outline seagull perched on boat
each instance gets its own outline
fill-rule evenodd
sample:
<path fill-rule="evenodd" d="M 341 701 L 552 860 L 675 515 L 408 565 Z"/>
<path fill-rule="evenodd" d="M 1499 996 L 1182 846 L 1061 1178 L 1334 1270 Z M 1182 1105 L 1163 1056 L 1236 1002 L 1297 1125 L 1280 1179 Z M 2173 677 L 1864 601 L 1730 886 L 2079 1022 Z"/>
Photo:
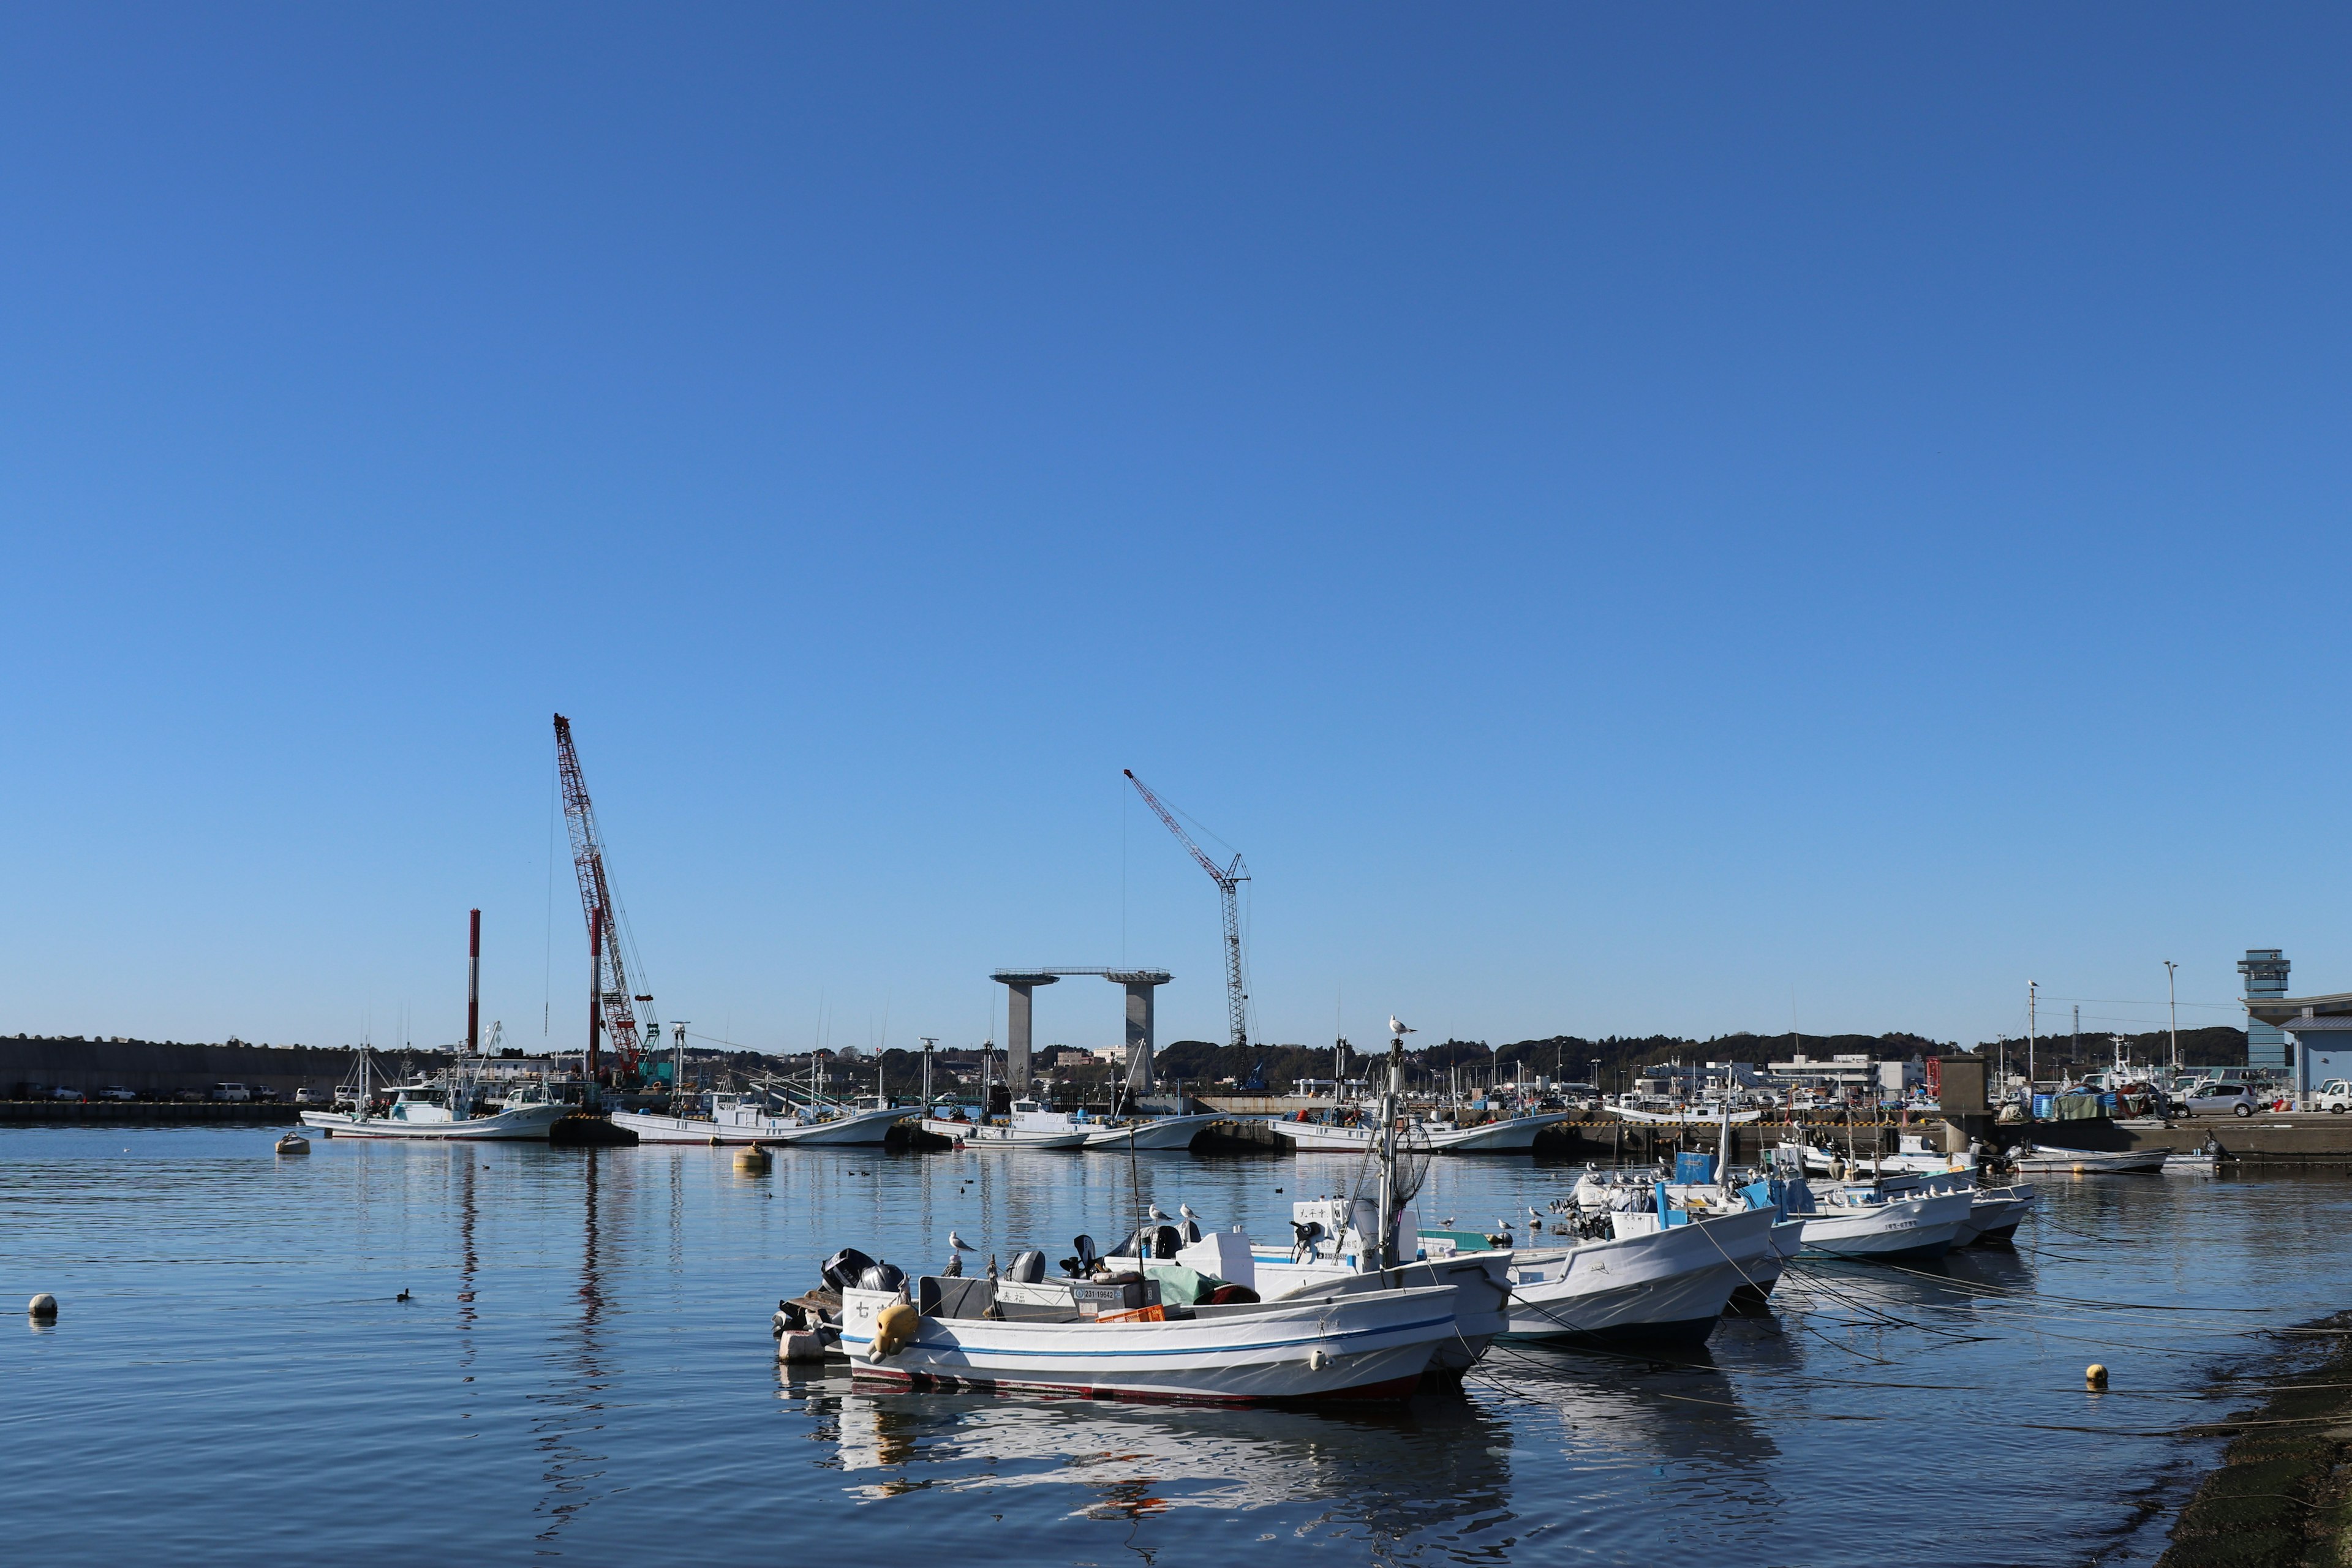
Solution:
<path fill-rule="evenodd" d="M 1417 1031 L 1401 1022 L 1395 1016 L 1391 1015 L 1389 1020 L 1389 1030 L 1392 1035 L 1400 1037 L 1406 1034 Z"/>
<path fill-rule="evenodd" d="M 949 1240 L 951 1250 L 950 1259 L 941 1272 L 942 1278 L 960 1278 L 962 1274 L 962 1253 L 976 1250 L 961 1239 L 960 1236 L 951 1229 Z"/>
<path fill-rule="evenodd" d="M 1179 1213 L 1184 1219 L 1198 1222 L 1201 1216 L 1190 1206 L 1189 1203 L 1180 1203 Z"/>
<path fill-rule="evenodd" d="M 1155 1203 L 1148 1206 L 1148 1216 L 1154 1221 L 1167 1221 L 1171 1217 Z"/>

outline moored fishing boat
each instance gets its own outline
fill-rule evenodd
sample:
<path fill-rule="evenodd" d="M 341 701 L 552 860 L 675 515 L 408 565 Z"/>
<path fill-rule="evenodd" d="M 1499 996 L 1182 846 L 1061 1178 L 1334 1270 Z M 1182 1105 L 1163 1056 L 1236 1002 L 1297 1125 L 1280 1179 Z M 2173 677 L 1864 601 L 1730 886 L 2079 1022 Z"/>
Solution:
<path fill-rule="evenodd" d="M 1001 1148 L 1066 1149 L 1082 1148 L 1097 1129 L 1068 1113 L 1046 1110 L 1035 1100 L 1014 1100 L 1009 1115 L 1002 1121 L 982 1118 L 970 1121 L 926 1115 L 919 1123 L 924 1131 L 950 1139 L 961 1146 L 976 1149 Z"/>
<path fill-rule="evenodd" d="M 1331 1293 L 1277 1302 L 1241 1301 L 1086 1315 L 1076 1302 L 1068 1310 L 998 1301 L 993 1280 L 914 1280 L 917 1303 L 904 1288 L 851 1287 L 841 1291 L 840 1346 L 851 1355 L 855 1374 L 919 1387 L 971 1386 L 1130 1398 L 1243 1404 L 1314 1400 L 1401 1398 L 1414 1392 L 1437 1344 L 1455 1335 L 1454 1290 L 1445 1287 Z"/>
<path fill-rule="evenodd" d="M 515 1092 L 499 1104 L 484 1091 L 476 1063 L 462 1061 L 449 1072 L 390 1087 L 391 1102 L 379 1108 L 370 1050 L 362 1047 L 353 1067 L 353 1082 L 346 1087 L 335 1109 L 302 1111 L 300 1121 L 332 1137 L 436 1142 L 547 1141 L 551 1125 L 574 1108 L 544 1093 Z"/>
<path fill-rule="evenodd" d="M 1438 1121 L 1419 1121 L 1410 1128 L 1416 1143 L 1434 1152 L 1523 1152 L 1530 1148 L 1540 1131 L 1570 1119 L 1573 1111 L 1533 1112 L 1466 1127 Z M 1272 1131 L 1290 1142 L 1297 1151 L 1364 1152 L 1378 1144 L 1381 1131 L 1377 1119 L 1369 1116 L 1353 1122 L 1283 1118 L 1266 1123 Z"/>
<path fill-rule="evenodd" d="M 2020 1173 L 2087 1174 L 2105 1174 L 2161 1172 L 2168 1160 L 2168 1152 L 2162 1149 L 2118 1152 L 2081 1150 L 2030 1143 L 2021 1145 L 2013 1152 L 2012 1163 Z"/>
<path fill-rule="evenodd" d="M 757 1096 L 713 1093 L 696 1108 L 702 1113 L 614 1111 L 612 1122 L 635 1132 L 641 1143 L 748 1144 L 871 1146 L 882 1143 L 893 1127 L 915 1112 L 893 1107 L 802 1107 L 781 1112 L 773 1111 Z"/>
<path fill-rule="evenodd" d="M 1105 1123 L 1090 1124 L 1098 1129 L 1088 1133 L 1082 1142 L 1085 1148 L 1106 1150 L 1186 1150 L 1208 1124 L 1223 1119 L 1223 1112 L 1212 1112 L 1180 1115 L 1134 1117 Z"/>

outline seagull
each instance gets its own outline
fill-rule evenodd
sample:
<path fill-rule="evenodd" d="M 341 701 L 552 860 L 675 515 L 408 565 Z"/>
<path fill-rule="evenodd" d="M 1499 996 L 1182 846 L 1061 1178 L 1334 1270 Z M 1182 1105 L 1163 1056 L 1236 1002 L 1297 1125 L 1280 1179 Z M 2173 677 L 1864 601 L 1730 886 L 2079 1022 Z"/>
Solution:
<path fill-rule="evenodd" d="M 1180 1203 L 1179 1214 L 1187 1220 L 1198 1221 L 1201 1217 L 1192 1208 L 1188 1203 Z"/>
<path fill-rule="evenodd" d="M 962 1252 L 975 1250 L 962 1240 L 957 1233 L 951 1230 L 949 1239 L 951 1248 L 950 1258 L 941 1272 L 941 1278 L 961 1278 L 962 1274 Z"/>
<path fill-rule="evenodd" d="M 1417 1031 L 1403 1024 L 1392 1014 L 1389 1021 L 1389 1030 L 1392 1035 L 1401 1037 L 1405 1034 Z"/>
<path fill-rule="evenodd" d="M 1148 1206 L 1148 1216 L 1154 1221 L 1167 1221 L 1171 1217 L 1155 1203 Z"/>

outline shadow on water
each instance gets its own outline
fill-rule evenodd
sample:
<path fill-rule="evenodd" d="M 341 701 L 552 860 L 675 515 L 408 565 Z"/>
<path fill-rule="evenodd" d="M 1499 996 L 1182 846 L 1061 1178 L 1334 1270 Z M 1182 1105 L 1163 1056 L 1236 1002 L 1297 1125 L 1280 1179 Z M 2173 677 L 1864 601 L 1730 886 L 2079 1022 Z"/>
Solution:
<path fill-rule="evenodd" d="M 842 1471 L 851 1495 L 872 1501 L 917 1494 L 1066 1490 L 1047 1505 L 1058 1516 L 1139 1523 L 1189 1510 L 1286 1511 L 1314 1508 L 1318 1528 L 1392 1542 L 1433 1532 L 1440 1537 L 1508 1524 L 1510 1429 L 1506 1422 L 1458 1394 L 1423 1397 L 1401 1405 L 1307 1409 L 1165 1405 L 1071 1398 L 870 1392 L 838 1373 L 818 1380 L 785 1379 L 782 1393 L 818 1423 L 820 1440 L 831 1439 L 817 1464 Z M 1140 1536 L 1129 1543 L 1140 1552 L 1151 1543 Z"/>

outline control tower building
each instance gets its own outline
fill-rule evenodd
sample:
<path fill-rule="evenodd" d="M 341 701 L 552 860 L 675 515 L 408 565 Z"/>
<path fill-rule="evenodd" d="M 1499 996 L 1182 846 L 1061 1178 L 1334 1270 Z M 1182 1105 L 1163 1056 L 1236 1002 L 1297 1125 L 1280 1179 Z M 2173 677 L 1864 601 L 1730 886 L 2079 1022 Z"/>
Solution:
<path fill-rule="evenodd" d="M 2290 965 L 2281 950 L 2249 950 L 2237 967 L 2245 979 L 2244 995 L 2250 1010 L 2247 1030 L 2248 1068 L 2255 1069 L 2273 1068 L 2284 1071 L 2291 1066 L 2290 1049 L 2286 1033 L 2275 1024 L 2263 1021 L 2252 1015 L 2252 1005 L 2286 995 Z"/>

